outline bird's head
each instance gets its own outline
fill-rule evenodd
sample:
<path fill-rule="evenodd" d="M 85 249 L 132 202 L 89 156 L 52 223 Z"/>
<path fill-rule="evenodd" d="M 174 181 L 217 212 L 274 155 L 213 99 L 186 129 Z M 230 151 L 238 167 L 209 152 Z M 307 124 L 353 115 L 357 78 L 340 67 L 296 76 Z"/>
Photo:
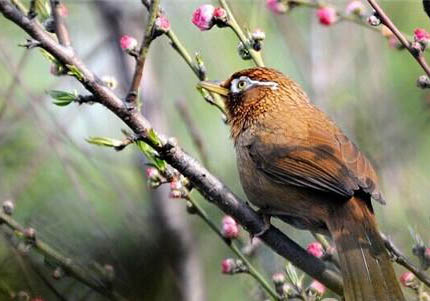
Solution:
<path fill-rule="evenodd" d="M 221 95 L 225 101 L 225 105 L 228 117 L 228 121 L 232 128 L 232 136 L 234 137 L 251 124 L 258 120 L 262 114 L 271 112 L 284 103 L 293 101 L 294 103 L 296 98 L 307 98 L 303 91 L 293 81 L 274 69 L 262 67 L 257 67 L 239 71 L 235 73 L 228 79 L 224 81 L 203 81 L 199 83 L 199 86 L 211 92 Z"/>

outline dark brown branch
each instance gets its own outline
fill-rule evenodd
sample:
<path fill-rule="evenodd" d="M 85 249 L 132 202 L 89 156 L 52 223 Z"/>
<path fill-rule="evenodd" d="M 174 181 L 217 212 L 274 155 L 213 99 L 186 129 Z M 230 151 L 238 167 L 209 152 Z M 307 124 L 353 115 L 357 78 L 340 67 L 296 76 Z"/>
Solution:
<path fill-rule="evenodd" d="M 142 75 L 143 77 L 143 71 L 147 55 L 150 45 L 153 40 L 154 26 L 155 22 L 159 9 L 159 0 L 153 0 L 150 5 L 149 10 L 149 15 L 142 43 L 139 52 L 139 54 L 136 58 L 136 66 L 134 74 L 130 88 L 128 93 L 126 97 L 126 102 L 131 108 L 135 108 L 138 95 L 139 86 L 141 85 Z"/>
<path fill-rule="evenodd" d="M 59 42 L 61 46 L 69 47 L 71 46 L 70 37 L 66 26 L 64 21 L 64 17 L 62 13 L 61 12 L 61 5 L 59 0 L 50 0 L 50 2 L 54 24 L 55 32 L 57 36 Z"/>
<path fill-rule="evenodd" d="M 416 60 L 430 78 L 430 68 L 425 59 L 423 55 L 423 51 L 418 51 L 415 49 L 413 49 L 411 44 L 406 38 L 398 29 L 375 0 L 368 0 L 369 3 L 373 8 L 384 25 L 387 26 L 398 39 L 403 46 L 407 49 Z"/>
<path fill-rule="evenodd" d="M 218 179 L 211 174 L 193 158 L 186 153 L 178 146 L 171 142 L 161 141 L 155 141 L 148 136 L 152 125 L 136 110 L 129 110 L 119 98 L 108 88 L 100 84 L 96 77 L 76 56 L 72 56 L 53 40 L 44 30 L 21 13 L 6 0 L 0 0 L 0 10 L 4 16 L 26 31 L 32 38 L 38 40 L 43 48 L 55 57 L 66 66 L 73 66 L 75 70 L 79 70 L 80 74 L 79 79 L 86 89 L 94 95 L 98 102 L 109 109 L 122 120 L 141 138 L 159 152 L 160 156 L 190 180 L 200 193 L 224 212 L 232 216 L 251 234 L 261 233 L 265 226 L 263 219 L 246 203 L 242 201 L 227 187 Z M 301 247 L 272 225 L 260 238 L 277 253 L 290 261 L 296 266 L 340 295 L 343 291 L 341 276 L 330 269 L 319 259 L 309 254 Z"/>

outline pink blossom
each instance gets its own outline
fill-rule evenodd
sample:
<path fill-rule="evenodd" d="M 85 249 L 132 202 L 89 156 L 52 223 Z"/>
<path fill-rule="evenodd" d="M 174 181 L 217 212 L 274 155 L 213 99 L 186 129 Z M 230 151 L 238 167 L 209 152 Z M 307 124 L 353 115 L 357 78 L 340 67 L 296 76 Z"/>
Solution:
<path fill-rule="evenodd" d="M 353 14 L 360 15 L 364 12 L 365 8 L 364 4 L 359 0 L 354 0 L 347 5 L 346 9 L 346 13 L 349 14 Z"/>
<path fill-rule="evenodd" d="M 181 190 L 183 187 L 182 183 L 180 181 L 176 180 L 175 180 L 171 182 L 170 183 L 170 189 L 173 190 Z"/>
<path fill-rule="evenodd" d="M 325 293 L 326 289 L 326 287 L 322 284 L 319 282 L 315 280 L 313 280 L 310 286 L 311 289 L 315 291 L 318 295 L 323 295 Z"/>
<path fill-rule="evenodd" d="M 227 18 L 227 12 L 221 7 L 216 7 L 214 11 L 213 16 L 215 19 L 224 20 Z"/>
<path fill-rule="evenodd" d="M 314 242 L 309 244 L 308 244 L 307 248 L 307 252 L 312 255 L 318 258 L 322 257 L 324 253 L 324 251 L 322 245 L 318 242 Z"/>
<path fill-rule="evenodd" d="M 192 19 L 192 23 L 198 27 L 201 31 L 203 31 L 211 29 L 214 24 L 213 20 L 214 16 L 215 7 L 214 6 L 209 4 L 205 4 L 196 9 L 193 13 Z"/>
<path fill-rule="evenodd" d="M 335 8 L 329 7 L 322 7 L 317 10 L 317 17 L 319 18 L 319 22 L 323 25 L 328 26 L 336 22 L 337 20 L 337 13 Z"/>
<path fill-rule="evenodd" d="M 159 174 L 157 169 L 153 167 L 148 167 L 150 168 L 147 168 L 145 172 L 146 172 L 146 176 L 149 178 L 155 178 Z"/>
<path fill-rule="evenodd" d="M 171 190 L 169 194 L 169 198 L 176 199 L 182 198 L 182 196 L 183 196 L 181 191 L 179 190 Z"/>
<path fill-rule="evenodd" d="M 45 300 L 41 297 L 36 297 L 34 298 L 33 298 L 29 301 L 43 301 Z"/>
<path fill-rule="evenodd" d="M 287 4 L 280 2 L 277 0 L 266 0 L 266 4 L 267 8 L 273 12 L 273 13 L 280 14 L 284 13 L 288 11 L 288 7 Z"/>
<path fill-rule="evenodd" d="M 406 287 L 410 286 L 411 282 L 415 279 L 415 275 L 411 272 L 407 271 L 402 274 L 399 279 L 401 284 Z"/>
<path fill-rule="evenodd" d="M 120 44 L 121 48 L 125 51 L 130 51 L 134 50 L 137 46 L 138 42 L 137 41 L 134 37 L 127 35 L 123 35 L 120 39 Z"/>
<path fill-rule="evenodd" d="M 231 217 L 229 216 L 225 216 L 222 221 L 222 231 L 221 229 L 222 235 L 226 238 L 233 239 L 238 237 L 239 233 L 239 227 L 235 220 Z"/>
<path fill-rule="evenodd" d="M 272 281 L 276 284 L 281 284 L 285 283 L 286 279 L 285 274 L 281 272 L 278 272 L 272 275 Z"/>
<path fill-rule="evenodd" d="M 156 29 L 157 30 L 161 32 L 168 32 L 170 29 L 170 23 L 168 19 L 165 15 L 160 15 L 162 16 L 157 17 L 154 24 Z"/>
<path fill-rule="evenodd" d="M 67 17 L 69 14 L 67 6 L 63 3 L 60 3 L 58 6 L 60 15 L 63 17 Z"/>
<path fill-rule="evenodd" d="M 221 268 L 223 274 L 232 274 L 234 270 L 235 266 L 235 262 L 234 259 L 228 258 L 223 260 L 221 266 L 222 270 Z"/>
<path fill-rule="evenodd" d="M 430 40 L 430 35 L 426 30 L 421 28 L 416 28 L 414 32 L 414 40 L 417 42 L 428 42 L 429 38 Z"/>

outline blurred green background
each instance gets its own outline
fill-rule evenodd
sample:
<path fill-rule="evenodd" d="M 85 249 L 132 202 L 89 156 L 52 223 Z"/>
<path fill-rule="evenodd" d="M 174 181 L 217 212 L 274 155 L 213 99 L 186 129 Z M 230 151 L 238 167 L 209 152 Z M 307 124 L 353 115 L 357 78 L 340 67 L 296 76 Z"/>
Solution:
<path fill-rule="evenodd" d="M 87 144 L 84 140 L 90 136 L 104 136 L 121 139 L 123 124 L 102 106 L 72 105 L 64 108 L 53 105 L 45 91 L 52 89 L 85 92 L 73 78 L 52 76 L 50 64 L 37 49 L 28 51 L 16 45 L 26 42 L 27 34 L 0 16 L 0 171 L 0 202 L 11 198 L 17 206 L 13 217 L 24 225 L 35 227 L 38 236 L 66 255 L 77 260 L 85 266 L 94 261 L 114 266 L 115 272 L 114 287 L 131 300 L 261 300 L 258 286 L 247 275 L 225 276 L 220 271 L 221 260 L 233 254 L 198 217 L 186 214 L 185 201 L 168 199 L 168 188 L 152 192 L 147 186 L 141 156 L 133 146 L 119 152 Z M 423 72 L 408 53 L 390 48 L 384 36 L 366 28 L 343 22 L 330 27 L 320 26 L 313 10 L 299 7 L 284 15 L 274 15 L 266 9 L 265 1 L 233 0 L 230 4 L 240 24 L 252 30 L 259 28 L 267 32 L 262 54 L 266 65 L 280 70 L 299 82 L 318 106 L 328 113 L 375 163 L 387 201 L 386 207 L 375 205 L 381 229 L 410 257 L 413 242 L 410 229 L 422 234 L 424 240 L 428 241 L 429 206 L 430 94 L 415 87 L 415 81 Z M 154 123 L 159 132 L 176 137 L 183 148 L 198 158 L 199 154 L 193 144 L 186 126 L 175 105 L 179 101 L 185 102 L 203 136 L 209 159 L 208 169 L 244 198 L 235 166 L 235 156 L 228 129 L 217 110 L 206 103 L 195 89 L 197 79 L 186 64 L 170 46 L 165 36 L 153 41 L 145 68 L 143 83 L 143 114 Z M 120 82 L 115 92 L 122 97 L 126 94 L 133 69 L 133 59 L 120 51 L 118 41 L 121 35 L 130 34 L 141 40 L 147 14 L 140 1 L 89 1 L 64 1 L 69 10 L 67 21 L 75 51 L 98 76 L 113 76 Z M 48 300 L 106 300 L 102 296 L 69 278 L 54 281 L 50 275 L 52 271 L 37 253 L 22 251 L 6 230 L 0 237 L 0 300 L 8 300 L 11 292 L 25 291 Z M 252 61 L 242 61 L 237 54 L 237 38 L 231 30 L 215 28 L 201 33 L 191 22 L 192 12 L 204 1 L 183 1 L 163 0 L 162 4 L 176 33 L 191 54 L 198 53 L 202 56 L 211 79 L 225 79 L 233 72 L 252 65 Z M 420 1 L 380 1 L 400 30 L 410 35 L 417 26 L 429 29 L 429 20 L 422 10 Z M 286 262 L 263 245 L 253 260 L 266 277 L 282 269 Z M 276 222 L 285 231 L 304 246 L 313 239 L 310 234 Z M 223 213 L 199 197 L 198 199 L 218 224 Z M 348 4 L 345 0 L 330 2 L 341 10 Z M 250 238 L 242 232 L 241 242 L 245 245 Z M 191 286 L 192 296 L 183 289 Z"/>

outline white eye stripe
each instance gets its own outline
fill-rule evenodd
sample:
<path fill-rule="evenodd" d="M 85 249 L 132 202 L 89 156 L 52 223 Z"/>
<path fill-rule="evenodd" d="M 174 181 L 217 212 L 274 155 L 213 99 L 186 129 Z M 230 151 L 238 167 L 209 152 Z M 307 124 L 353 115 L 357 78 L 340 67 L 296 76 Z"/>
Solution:
<path fill-rule="evenodd" d="M 269 81 L 261 81 L 253 80 L 248 77 L 244 76 L 242 76 L 239 78 L 233 79 L 231 83 L 230 90 L 233 93 L 238 93 L 246 90 L 252 87 L 259 86 L 266 86 L 273 90 L 277 90 L 279 85 L 275 82 Z M 241 88 L 237 86 L 240 82 L 244 82 L 245 86 Z"/>

